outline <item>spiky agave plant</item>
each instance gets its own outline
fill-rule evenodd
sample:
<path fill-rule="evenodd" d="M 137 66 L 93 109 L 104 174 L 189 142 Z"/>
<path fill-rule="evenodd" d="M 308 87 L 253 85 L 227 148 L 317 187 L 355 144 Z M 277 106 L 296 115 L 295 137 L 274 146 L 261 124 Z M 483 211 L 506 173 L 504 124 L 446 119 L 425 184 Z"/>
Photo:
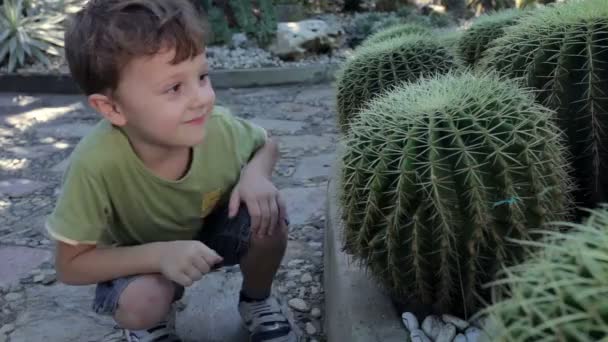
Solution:
<path fill-rule="evenodd" d="M 369 100 L 403 82 L 412 82 L 417 80 L 421 77 L 444 73 L 457 65 L 456 59 L 450 49 L 433 37 L 414 34 L 391 39 L 379 43 L 361 47 L 352 59 L 348 60 L 339 72 L 337 79 L 337 100 L 338 122 L 342 132 L 347 132 L 349 123 L 358 111 L 362 109 Z"/>
<path fill-rule="evenodd" d="M 430 28 L 417 24 L 400 24 L 386 29 L 376 33 L 372 35 L 361 43 L 362 46 L 369 45 L 381 42 L 402 36 L 412 34 L 431 34 L 432 32 Z"/>
<path fill-rule="evenodd" d="M 510 9 L 483 15 L 474 21 L 470 28 L 463 32 L 462 36 L 458 43 L 458 52 L 463 61 L 469 66 L 474 66 L 481 58 L 483 52 L 487 49 L 490 42 L 502 36 L 505 28 L 514 25 L 524 12 L 523 10 L 515 9 Z"/>
<path fill-rule="evenodd" d="M 544 232 L 542 243 L 532 245 L 533 252 L 528 260 L 521 264 L 507 268 L 493 285 L 493 293 L 497 302 L 482 312 L 488 316 L 485 329 L 494 341 L 605 341 L 608 337 L 608 208 L 604 203 L 600 208 L 594 209 L 583 224 L 562 224 L 569 231 L 564 233 Z"/>
<path fill-rule="evenodd" d="M 9 72 L 13 71 L 17 68 L 25 65 L 30 60 L 34 60 L 49 66 L 50 62 L 48 55 L 60 56 L 63 45 L 63 28 L 61 24 L 65 17 L 63 14 L 51 15 L 45 15 L 23 16 L 23 0 L 5 0 L 0 9 L 0 65 L 6 64 Z"/>
<path fill-rule="evenodd" d="M 481 287 L 492 279 L 500 264 L 517 259 L 519 248 L 508 242 L 507 238 L 528 238 L 530 229 L 541 227 L 547 222 L 563 218 L 568 209 L 568 178 L 560 132 L 551 121 L 552 112 L 533 101 L 533 97 L 509 80 L 502 80 L 491 74 L 477 76 L 467 73 L 458 75 L 452 72 L 400 88 L 374 99 L 354 122 L 344 140 L 341 177 L 340 198 L 345 240 L 344 249 L 362 262 L 393 294 L 398 301 L 412 305 L 433 305 L 438 312 L 468 316 L 480 307 L 479 297 L 488 299 L 488 292 Z"/>
<path fill-rule="evenodd" d="M 577 205 L 590 208 L 599 202 L 608 202 L 608 0 L 588 0 L 584 1 L 573 1 L 539 10 L 534 15 L 526 16 L 517 24 L 506 29 L 504 36 L 495 40 L 480 64 L 487 69 L 494 69 L 507 76 L 520 79 L 524 85 L 536 89 L 537 101 L 556 111 L 556 118 L 560 127 L 566 132 L 577 183 L 575 197 Z"/>

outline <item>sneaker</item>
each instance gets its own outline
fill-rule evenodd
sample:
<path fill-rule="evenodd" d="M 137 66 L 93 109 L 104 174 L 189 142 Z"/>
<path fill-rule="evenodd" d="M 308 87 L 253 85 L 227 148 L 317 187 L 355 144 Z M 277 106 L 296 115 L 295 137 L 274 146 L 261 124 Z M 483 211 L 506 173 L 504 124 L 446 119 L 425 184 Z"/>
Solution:
<path fill-rule="evenodd" d="M 127 342 L 181 342 L 182 340 L 178 337 L 173 329 L 165 322 L 159 324 L 152 328 L 144 330 L 129 330 L 125 329 L 124 331 Z"/>
<path fill-rule="evenodd" d="M 238 306 L 239 312 L 243 320 L 246 327 L 250 333 L 250 342 L 298 342 L 297 337 L 285 315 L 282 312 L 278 303 L 275 298 L 270 297 L 264 300 L 254 301 L 240 300 Z"/>
<path fill-rule="evenodd" d="M 158 324 L 154 327 L 144 330 L 132 330 L 124 329 L 124 332 L 127 342 L 180 342 L 182 341 L 175 332 L 176 314 L 176 304 L 171 305 L 171 309 L 168 315 L 167 320 Z"/>

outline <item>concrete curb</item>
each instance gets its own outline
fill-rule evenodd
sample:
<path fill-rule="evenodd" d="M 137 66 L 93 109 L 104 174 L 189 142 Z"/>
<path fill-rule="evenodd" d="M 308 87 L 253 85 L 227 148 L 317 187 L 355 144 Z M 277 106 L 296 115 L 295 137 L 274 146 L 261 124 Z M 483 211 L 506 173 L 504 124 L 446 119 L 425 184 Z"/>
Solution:
<path fill-rule="evenodd" d="M 330 82 L 334 80 L 335 72 L 339 69 L 339 64 L 326 64 L 322 65 L 310 65 L 301 67 L 267 68 L 227 70 L 219 70 L 211 71 L 210 75 L 214 88 L 221 89 L 288 85 L 293 84 L 313 84 Z M 33 74 L 0 74 L 0 92 L 38 93 L 61 94 L 79 94 L 80 90 L 68 74 Z"/>
<path fill-rule="evenodd" d="M 352 259 L 341 250 L 342 244 L 341 224 L 338 214 L 336 195 L 337 186 L 335 180 L 331 180 L 328 185 L 326 211 L 326 220 L 324 250 L 324 284 L 326 305 L 325 322 L 325 332 L 329 342 L 398 342 L 409 341 L 409 336 L 392 302 L 377 284 L 364 270 L 352 263 Z"/>

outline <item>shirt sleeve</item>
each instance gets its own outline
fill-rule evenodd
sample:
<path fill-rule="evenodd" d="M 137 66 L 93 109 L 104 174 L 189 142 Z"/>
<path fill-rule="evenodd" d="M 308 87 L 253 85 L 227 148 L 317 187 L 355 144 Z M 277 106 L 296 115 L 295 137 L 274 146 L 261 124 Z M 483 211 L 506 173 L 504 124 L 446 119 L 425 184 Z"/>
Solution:
<path fill-rule="evenodd" d="M 97 244 L 99 239 L 110 223 L 111 215 L 111 210 L 106 190 L 101 179 L 79 163 L 74 163 L 65 173 L 60 194 L 53 211 L 46 221 L 46 230 L 52 238 L 72 245 L 85 244 Z"/>
<path fill-rule="evenodd" d="M 224 116 L 229 130 L 230 130 L 233 141 L 233 145 L 236 150 L 239 162 L 243 167 L 252 158 L 256 151 L 266 143 L 268 136 L 267 131 L 262 127 L 250 121 L 234 116 L 231 113 Z"/>

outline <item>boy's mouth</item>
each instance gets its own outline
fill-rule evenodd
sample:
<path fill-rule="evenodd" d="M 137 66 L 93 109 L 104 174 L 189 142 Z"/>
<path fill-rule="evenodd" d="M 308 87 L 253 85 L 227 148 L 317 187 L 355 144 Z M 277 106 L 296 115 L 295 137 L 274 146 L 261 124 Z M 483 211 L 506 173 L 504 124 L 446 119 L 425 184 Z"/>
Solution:
<path fill-rule="evenodd" d="M 196 125 L 200 125 L 204 124 L 207 119 L 208 115 L 204 115 L 199 117 L 198 117 L 185 122 L 187 124 Z"/>

